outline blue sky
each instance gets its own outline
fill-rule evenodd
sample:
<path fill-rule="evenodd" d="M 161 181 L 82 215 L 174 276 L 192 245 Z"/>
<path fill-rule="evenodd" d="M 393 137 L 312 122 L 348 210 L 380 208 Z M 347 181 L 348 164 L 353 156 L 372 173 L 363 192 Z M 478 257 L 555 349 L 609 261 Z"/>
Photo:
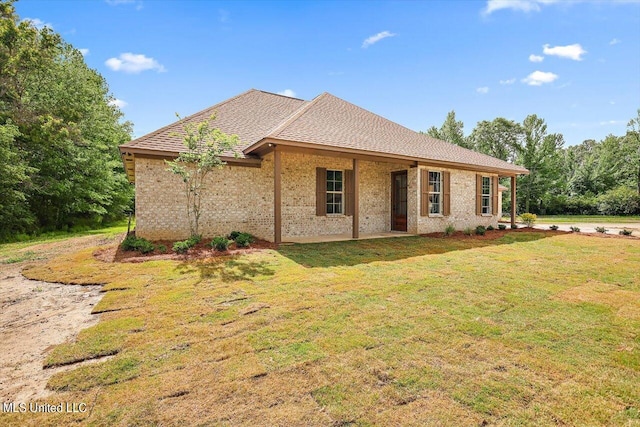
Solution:
<path fill-rule="evenodd" d="M 23 0 L 15 4 L 19 15 L 39 25 L 50 25 L 74 46 L 84 51 L 87 65 L 98 70 L 106 79 L 127 120 L 133 121 L 135 136 L 141 136 L 175 120 L 175 114 L 188 115 L 252 88 L 284 93 L 308 100 L 326 91 L 414 130 L 425 130 L 432 125 L 440 126 L 449 110 L 455 110 L 468 135 L 478 121 L 504 117 L 521 122 L 530 113 L 546 119 L 549 131 L 562 133 L 568 146 L 589 138 L 600 140 L 610 133 L 624 135 L 627 123 L 640 107 L 640 0 L 613 1 L 547 0 L 432 1 L 240 2 L 132 0 L 83 1 Z"/>

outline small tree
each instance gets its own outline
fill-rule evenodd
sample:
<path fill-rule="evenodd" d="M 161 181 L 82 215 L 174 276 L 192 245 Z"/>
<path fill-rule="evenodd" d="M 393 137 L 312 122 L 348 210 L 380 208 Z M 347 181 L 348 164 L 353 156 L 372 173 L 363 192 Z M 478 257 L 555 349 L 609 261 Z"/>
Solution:
<path fill-rule="evenodd" d="M 205 178 L 211 170 L 221 168 L 226 164 L 221 158 L 223 154 L 233 152 L 234 157 L 239 156 L 233 149 L 239 142 L 238 136 L 226 134 L 220 130 L 211 126 L 211 122 L 215 120 L 214 114 L 207 120 L 195 123 L 182 122 L 182 133 L 173 133 L 172 136 L 181 136 L 187 151 L 181 153 L 174 161 L 165 161 L 169 166 L 168 170 L 182 178 L 186 197 L 187 213 L 191 236 L 199 236 L 199 221 L 201 213 L 202 194 L 206 193 Z M 182 120 L 178 114 L 177 117 Z"/>

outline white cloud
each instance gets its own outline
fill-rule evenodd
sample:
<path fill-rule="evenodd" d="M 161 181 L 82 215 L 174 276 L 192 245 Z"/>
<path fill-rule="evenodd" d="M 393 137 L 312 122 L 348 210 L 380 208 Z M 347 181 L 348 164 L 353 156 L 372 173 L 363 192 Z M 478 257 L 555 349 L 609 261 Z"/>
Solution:
<path fill-rule="evenodd" d="M 110 58 L 105 63 L 109 68 L 115 71 L 121 71 L 134 74 L 149 70 L 155 70 L 158 72 L 164 72 L 167 70 L 158 61 L 153 58 L 147 57 L 143 54 L 123 53 L 117 58 Z"/>
<path fill-rule="evenodd" d="M 617 39 L 618 38 L 613 38 L 609 43 L 609 45 L 615 45 L 621 43 L 621 40 Z"/>
<path fill-rule="evenodd" d="M 388 31 L 383 31 L 369 37 L 363 41 L 362 48 L 366 48 L 376 43 L 385 38 L 396 36 L 397 35 Z"/>
<path fill-rule="evenodd" d="M 626 123 L 625 121 L 621 120 L 610 120 L 606 121 L 603 121 L 599 122 L 599 125 L 603 126 L 612 125 L 617 125 Z"/>
<path fill-rule="evenodd" d="M 489 87 L 485 87 L 487 86 L 483 87 L 480 87 L 476 89 L 476 92 L 480 94 L 487 94 L 489 91 Z"/>
<path fill-rule="evenodd" d="M 114 98 L 108 102 L 109 105 L 114 106 L 120 109 L 121 109 L 127 106 L 129 104 L 125 101 L 120 99 Z"/>
<path fill-rule="evenodd" d="M 289 89 L 285 89 L 285 90 L 278 92 L 277 93 L 277 94 L 289 97 L 294 98 L 296 97 L 296 93 L 293 90 Z"/>
<path fill-rule="evenodd" d="M 90 52 L 88 48 L 81 48 L 79 49 L 78 49 L 83 56 L 87 56 L 89 53 Z"/>
<path fill-rule="evenodd" d="M 105 0 L 107 4 L 112 5 L 110 6 L 130 5 L 134 5 L 136 6 L 136 10 L 140 10 L 143 8 L 143 4 L 142 0 Z"/>
<path fill-rule="evenodd" d="M 576 43 L 571 45 L 550 47 L 547 43 L 543 47 L 543 52 L 545 55 L 556 56 L 573 60 L 580 61 L 584 58 L 581 57 L 588 52 L 583 49 L 581 45 Z"/>
<path fill-rule="evenodd" d="M 609 102 L 610 105 L 615 105 L 615 101 L 612 100 L 610 101 Z"/>
<path fill-rule="evenodd" d="M 529 61 L 534 62 L 542 62 L 544 59 L 544 57 L 539 55 L 531 54 L 529 57 Z"/>
<path fill-rule="evenodd" d="M 640 3 L 640 0 L 555 0 L 487 0 L 486 6 L 481 13 L 486 16 L 496 11 L 506 9 L 527 13 L 532 12 L 538 12 L 545 6 L 553 4 L 557 4 L 562 6 L 571 5 L 579 3 L 599 3 L 609 5 L 620 5 L 632 3 Z"/>
<path fill-rule="evenodd" d="M 485 15 L 488 15 L 496 11 L 504 9 L 508 9 L 517 11 L 521 11 L 526 13 L 534 11 L 537 12 L 541 10 L 541 5 L 545 5 L 554 3 L 558 0 L 488 0 L 485 9 L 481 12 Z"/>
<path fill-rule="evenodd" d="M 516 82 L 516 78 L 513 78 L 505 80 L 501 80 L 498 82 L 502 85 L 511 85 Z"/>
<path fill-rule="evenodd" d="M 559 76 L 551 72 L 534 71 L 533 73 L 529 74 L 526 78 L 522 79 L 522 82 L 532 86 L 540 86 L 546 83 L 550 83 L 556 80 Z"/>
<path fill-rule="evenodd" d="M 25 18 L 21 21 L 26 22 L 28 22 L 36 28 L 38 29 L 42 29 L 45 27 L 49 27 L 47 28 L 53 29 L 53 25 L 50 23 L 45 22 L 38 18 Z"/>

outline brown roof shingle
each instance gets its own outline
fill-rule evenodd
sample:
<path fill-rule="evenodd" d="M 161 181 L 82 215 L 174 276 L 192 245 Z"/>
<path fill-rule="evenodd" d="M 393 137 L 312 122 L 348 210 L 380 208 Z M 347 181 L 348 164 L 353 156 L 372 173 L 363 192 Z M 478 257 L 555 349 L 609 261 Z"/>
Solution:
<path fill-rule="evenodd" d="M 516 173 L 528 173 L 525 168 L 416 132 L 327 93 L 323 93 L 310 102 L 253 89 L 184 119 L 192 121 L 201 121 L 216 112 L 215 126 L 226 133 L 237 134 L 242 144 L 237 148 L 243 158 L 267 138 L 312 144 L 337 149 L 351 149 L 365 152 L 369 154 L 410 157 L 417 160 L 461 164 Z M 121 152 L 131 148 L 174 153 L 184 150 L 180 139 L 169 134 L 181 131 L 180 121 L 121 146 Z"/>

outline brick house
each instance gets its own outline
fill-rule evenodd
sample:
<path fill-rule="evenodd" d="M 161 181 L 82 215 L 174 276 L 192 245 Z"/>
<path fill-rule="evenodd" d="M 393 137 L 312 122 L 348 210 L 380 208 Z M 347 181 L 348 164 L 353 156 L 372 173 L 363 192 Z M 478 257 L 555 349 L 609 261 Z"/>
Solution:
<path fill-rule="evenodd" d="M 233 230 L 244 231 L 277 243 L 304 236 L 324 236 L 344 234 L 357 238 L 363 235 L 396 231 L 417 234 L 442 231 L 450 224 L 457 228 L 496 225 L 501 213 L 501 194 L 498 177 L 510 177 L 514 189 L 516 175 L 529 173 L 526 169 L 413 131 L 327 93 L 308 101 L 255 90 L 250 90 L 184 119 L 198 122 L 216 114 L 214 125 L 225 133 L 238 135 L 242 144 L 237 147 L 238 158 L 228 153 L 226 167 L 209 173 L 206 200 L 202 201 L 201 231 L 205 237 L 226 234 Z M 180 121 L 120 146 L 120 150 L 129 180 L 136 185 L 136 234 L 151 239 L 180 239 L 188 237 L 189 231 L 181 179 L 167 170 L 165 159 L 175 158 L 184 147 L 180 138 L 171 135 L 181 130 Z M 512 221 L 515 216 L 512 203 Z"/>

